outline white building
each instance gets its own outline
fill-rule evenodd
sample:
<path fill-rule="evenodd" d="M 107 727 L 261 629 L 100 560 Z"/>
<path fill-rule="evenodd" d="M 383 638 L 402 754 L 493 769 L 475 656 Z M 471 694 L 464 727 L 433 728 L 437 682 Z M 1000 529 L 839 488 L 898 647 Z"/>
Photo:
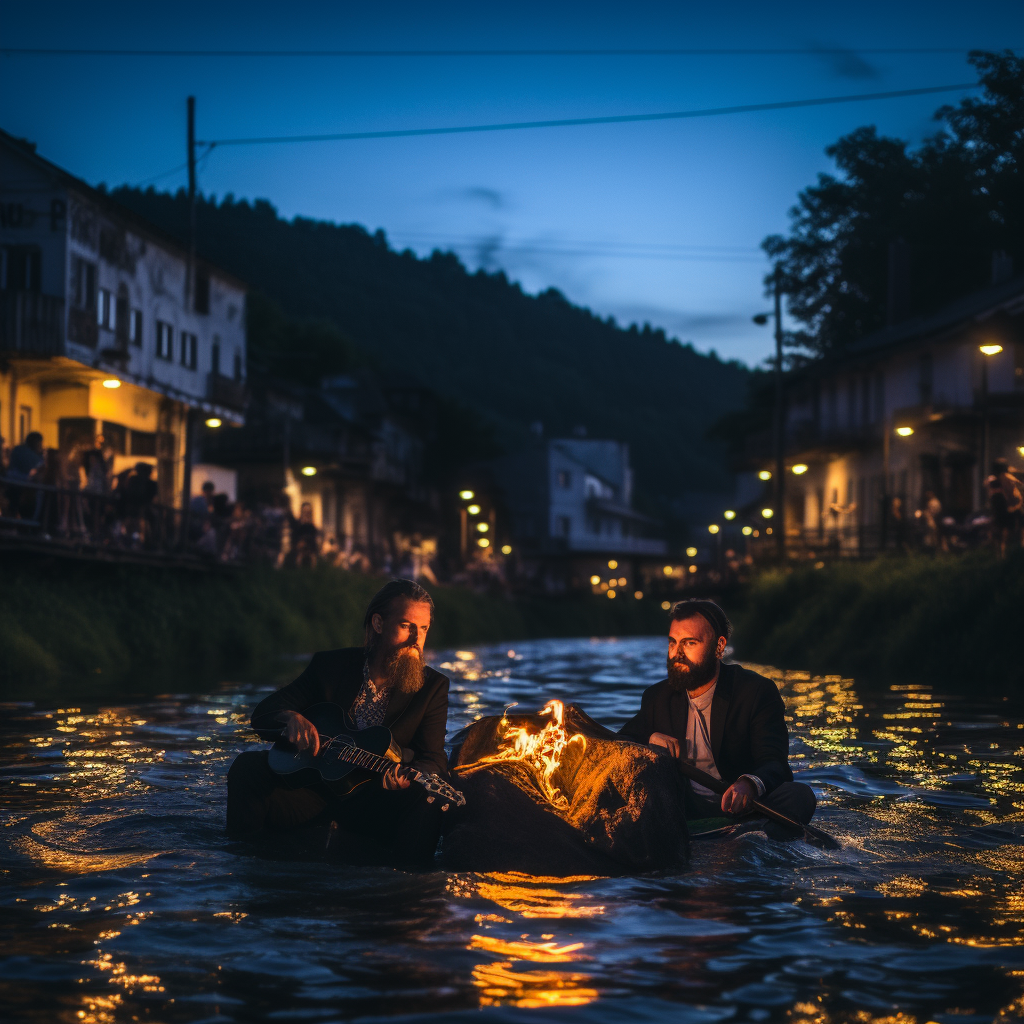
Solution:
<path fill-rule="evenodd" d="M 180 504 L 185 475 L 189 416 L 240 424 L 244 405 L 246 353 L 245 286 L 227 273 L 200 260 L 193 261 L 184 247 L 107 196 L 37 155 L 34 146 L 0 131 L 0 412 L 0 434 L 9 446 L 21 443 L 30 431 L 42 432 L 45 447 L 66 451 L 101 435 L 114 456 L 114 473 L 141 460 L 155 464 L 162 503 Z"/>

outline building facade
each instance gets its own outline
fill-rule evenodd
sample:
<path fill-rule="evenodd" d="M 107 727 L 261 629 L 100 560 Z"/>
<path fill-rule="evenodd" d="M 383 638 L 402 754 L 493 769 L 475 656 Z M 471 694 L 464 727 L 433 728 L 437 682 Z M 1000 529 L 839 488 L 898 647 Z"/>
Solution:
<path fill-rule="evenodd" d="M 242 423 L 246 374 L 245 286 L 229 274 L 191 256 L 185 248 L 109 198 L 36 154 L 34 146 L 0 131 L 0 433 L 9 447 L 19 444 L 33 431 L 42 433 L 44 446 L 66 456 L 78 446 L 101 445 L 112 455 L 114 475 L 141 461 L 154 465 L 161 503 L 180 507 L 187 474 L 190 424 L 201 418 L 226 424 Z"/>

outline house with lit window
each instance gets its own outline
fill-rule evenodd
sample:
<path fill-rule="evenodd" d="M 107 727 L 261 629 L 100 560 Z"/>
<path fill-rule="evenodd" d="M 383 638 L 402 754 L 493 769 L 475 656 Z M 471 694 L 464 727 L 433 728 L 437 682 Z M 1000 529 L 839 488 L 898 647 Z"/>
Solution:
<path fill-rule="evenodd" d="M 239 425 L 243 419 L 246 356 L 245 285 L 224 271 L 190 255 L 186 248 L 106 195 L 36 154 L 34 145 L 0 131 L 0 434 L 8 447 L 21 443 L 32 430 L 42 433 L 44 446 L 65 453 L 102 436 L 105 450 L 113 452 L 113 474 L 143 461 L 154 465 L 160 503 L 180 507 L 190 458 L 190 439 L 197 420 Z"/>
<path fill-rule="evenodd" d="M 931 500 L 948 532 L 968 529 L 972 516 L 988 507 L 985 483 L 997 458 L 1019 466 L 1024 462 L 1024 277 L 997 279 L 992 284 L 931 314 L 899 322 L 861 338 L 838 357 L 818 361 L 791 375 L 786 382 L 784 520 L 790 553 L 816 557 L 827 554 L 865 555 L 900 542 L 921 526 L 920 512 Z M 766 432 L 748 439 L 748 468 L 767 476 L 775 470 L 771 435 Z M 770 482 L 761 501 L 752 504 L 754 525 L 761 505 L 772 505 Z M 994 261 L 993 268 L 1005 272 L 1006 264 Z"/>

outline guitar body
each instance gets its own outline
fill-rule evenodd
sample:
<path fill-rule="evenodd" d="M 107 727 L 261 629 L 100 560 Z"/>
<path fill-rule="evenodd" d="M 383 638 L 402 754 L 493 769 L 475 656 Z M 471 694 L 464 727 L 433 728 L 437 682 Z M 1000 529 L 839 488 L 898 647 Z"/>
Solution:
<path fill-rule="evenodd" d="M 310 750 L 299 751 L 284 739 L 276 741 L 269 753 L 269 767 L 277 774 L 296 777 L 290 780 L 297 785 L 313 785 L 319 782 L 338 783 L 345 779 L 347 784 L 337 787 L 347 792 L 360 782 L 367 781 L 370 775 L 362 770 L 358 772 L 358 778 L 346 779 L 358 767 L 354 764 L 330 755 L 331 748 L 323 749 L 325 737 L 334 737 L 331 747 L 343 745 L 384 757 L 390 748 L 392 739 L 390 731 L 383 727 L 373 727 L 360 731 L 344 709 L 332 703 L 319 703 L 305 710 L 303 714 L 316 728 L 321 738 L 321 751 L 314 757 Z"/>

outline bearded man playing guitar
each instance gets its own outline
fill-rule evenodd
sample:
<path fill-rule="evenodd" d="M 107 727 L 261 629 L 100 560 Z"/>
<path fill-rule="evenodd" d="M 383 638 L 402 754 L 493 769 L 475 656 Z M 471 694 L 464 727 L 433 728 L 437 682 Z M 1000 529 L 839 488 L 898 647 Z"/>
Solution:
<path fill-rule="evenodd" d="M 448 706 L 449 679 L 423 663 L 422 654 L 434 611 L 428 592 L 411 580 L 391 580 L 372 598 L 364 618 L 365 646 L 317 653 L 296 680 L 263 700 L 252 713 L 252 726 L 260 735 L 310 762 L 332 742 L 303 713 L 316 717 L 317 706 L 334 705 L 339 716 L 343 710 L 356 730 L 391 729 L 391 757 L 402 757 L 379 776 L 357 769 L 333 786 L 319 779 L 310 784 L 308 771 L 299 773 L 302 779 L 276 774 L 267 750 L 241 753 L 228 772 L 227 828 L 237 835 L 287 830 L 335 819 L 340 829 L 333 841 L 352 859 L 388 863 L 426 863 L 433 857 L 440 831 L 440 809 L 446 802 L 412 780 L 442 787 L 448 773 L 444 746 Z"/>

